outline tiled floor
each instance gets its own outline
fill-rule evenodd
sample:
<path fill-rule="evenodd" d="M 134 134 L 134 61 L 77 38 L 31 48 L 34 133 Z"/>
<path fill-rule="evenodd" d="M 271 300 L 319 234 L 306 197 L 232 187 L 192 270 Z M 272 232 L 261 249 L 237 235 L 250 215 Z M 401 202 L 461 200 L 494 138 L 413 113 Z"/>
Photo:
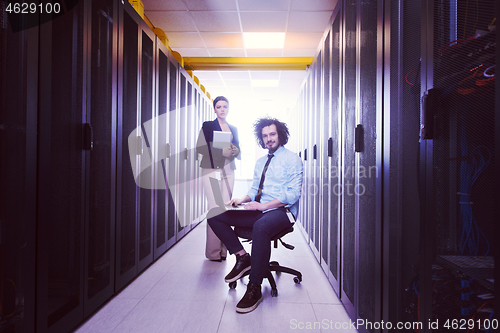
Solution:
<path fill-rule="evenodd" d="M 296 247 L 292 252 L 281 246 L 273 250 L 272 259 L 302 272 L 303 280 L 301 284 L 294 284 L 292 276 L 283 273 L 277 278 L 278 298 L 270 297 L 270 287 L 266 279 L 263 283 L 263 301 L 254 312 L 246 314 L 236 314 L 235 306 L 245 292 L 249 277 L 242 278 L 234 291 L 222 280 L 234 264 L 234 256 L 230 256 L 226 262 L 219 263 L 206 260 L 204 254 L 206 224 L 205 220 L 181 240 L 120 293 L 112 299 L 74 332 L 80 333 L 171 332 L 287 332 L 291 331 L 324 332 L 339 331 L 334 328 L 350 322 L 347 313 L 331 287 L 298 228 L 292 233 L 284 237 L 285 242 L 292 244 Z M 357 332 L 352 329 L 346 329 L 341 332 Z M 249 251 L 249 245 L 245 245 Z"/>

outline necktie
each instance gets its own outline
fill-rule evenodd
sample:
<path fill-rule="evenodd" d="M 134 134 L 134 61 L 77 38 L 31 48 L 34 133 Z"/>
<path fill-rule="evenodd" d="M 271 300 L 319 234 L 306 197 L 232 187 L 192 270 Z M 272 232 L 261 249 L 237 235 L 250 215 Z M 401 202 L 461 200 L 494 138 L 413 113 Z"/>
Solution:
<path fill-rule="evenodd" d="M 265 174 L 272 158 L 273 156 L 274 158 L 274 154 L 270 154 L 269 156 L 268 154 L 268 159 L 265 165 L 262 173 L 260 182 L 257 194 L 255 198 L 255 201 L 259 203 L 262 195 L 262 191 L 265 177 Z"/>

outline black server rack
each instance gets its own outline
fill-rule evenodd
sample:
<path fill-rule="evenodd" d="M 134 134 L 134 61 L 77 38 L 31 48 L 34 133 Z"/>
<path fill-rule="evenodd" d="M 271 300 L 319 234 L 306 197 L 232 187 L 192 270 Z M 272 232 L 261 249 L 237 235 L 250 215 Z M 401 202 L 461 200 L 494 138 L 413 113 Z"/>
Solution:
<path fill-rule="evenodd" d="M 84 302 L 84 316 L 88 315 L 96 309 L 114 293 L 115 222 L 116 186 L 116 168 L 117 80 L 117 69 L 116 65 L 117 53 L 116 43 L 117 37 L 117 12 L 113 1 L 93 1 L 86 4 L 91 26 L 88 45 L 90 54 L 86 54 L 90 61 L 90 65 L 87 70 L 87 88 L 88 94 L 87 115 L 84 126 L 86 159 L 86 207 L 85 231 Z"/>
<path fill-rule="evenodd" d="M 332 16 L 330 53 L 331 57 L 331 72 L 330 101 L 331 113 L 329 125 L 331 133 L 328 143 L 328 167 L 330 200 L 329 203 L 329 263 L 327 272 L 330 282 L 338 295 L 340 292 L 340 275 L 341 233 L 341 188 L 341 150 L 342 116 L 341 108 L 342 102 L 342 95 L 340 94 L 342 81 L 342 60 L 343 58 L 341 53 L 343 40 L 341 37 L 341 13 L 338 5 Z"/>
<path fill-rule="evenodd" d="M 499 213 L 495 210 L 497 178 L 495 172 L 498 104 L 495 100 L 496 34 L 495 3 L 486 1 L 467 2 L 455 1 L 352 1 L 339 2 L 303 86 L 296 110 L 305 125 L 299 145 L 300 155 L 304 159 L 305 195 L 301 199 L 300 221 L 309 244 L 352 319 L 365 321 L 359 331 L 391 331 L 390 325 L 403 324 L 398 330 L 428 332 L 458 329 L 460 323 L 466 323 L 469 330 L 491 331 L 494 327 L 494 291 L 495 231 L 493 226 Z M 317 198 L 311 191 L 318 183 L 330 185 L 329 193 L 322 191 Z M 329 122 L 330 126 L 316 127 L 322 122 Z"/>
<path fill-rule="evenodd" d="M 70 330 L 73 323 L 83 319 L 83 301 L 84 251 L 85 231 L 84 227 L 86 190 L 85 167 L 88 155 L 82 142 L 82 132 L 86 132 L 87 108 L 88 101 L 85 97 L 87 64 L 83 56 L 87 37 L 85 33 L 88 28 L 84 3 L 80 2 L 69 13 L 60 16 L 40 26 L 40 63 L 45 64 L 39 68 L 39 87 L 37 177 L 37 238 L 36 259 L 37 278 L 36 285 L 37 293 L 36 330 L 40 332 L 57 332 Z"/>
<path fill-rule="evenodd" d="M 6 12 L 6 2 L 1 2 L 0 7 L 0 43 L 1 47 L 0 58 L 0 133 L 0 281 L 0 331 L 4 332 L 35 331 L 36 257 L 36 224 L 37 140 L 38 60 L 39 32 L 36 20 L 30 29 L 26 28 L 29 22 L 21 21 L 18 29 L 9 23 L 9 17 Z M 24 23 L 26 29 L 22 29 Z"/>
<path fill-rule="evenodd" d="M 117 291 L 131 281 L 138 271 L 138 216 L 140 212 L 140 191 L 135 181 L 140 182 L 140 177 L 134 173 L 139 169 L 140 157 L 145 147 L 141 135 L 142 131 L 138 119 L 140 84 L 139 59 L 141 23 L 139 15 L 129 6 L 119 6 L 120 33 L 118 39 L 118 121 L 117 144 L 117 217 L 116 230 L 117 234 L 116 241 L 116 275 L 115 290 Z"/>
<path fill-rule="evenodd" d="M 154 53 L 156 37 L 151 30 L 141 18 L 141 26 L 139 47 L 140 87 L 139 107 L 140 105 L 138 128 L 141 128 L 142 153 L 140 160 L 140 172 L 139 194 L 138 235 L 138 272 L 143 271 L 153 260 L 153 192 L 156 176 L 154 172 L 156 165 L 153 154 L 154 141 L 155 137 L 154 126 L 156 119 L 153 119 L 154 115 L 154 90 L 157 88 L 154 86 L 156 69 L 154 66 Z"/>
<path fill-rule="evenodd" d="M 495 213 L 498 197 L 494 181 L 496 176 L 495 153 L 495 123 L 498 116 L 495 95 L 496 42 L 495 3 L 488 1 L 478 1 L 473 5 L 461 2 L 429 1 L 425 3 L 426 23 L 426 43 L 422 43 L 424 54 L 421 70 L 422 93 L 421 120 L 421 175 L 424 180 L 419 186 L 427 195 L 421 198 L 425 208 L 421 216 L 421 253 L 416 278 L 420 304 L 419 321 L 434 323 L 433 331 L 438 332 L 465 327 L 470 330 L 494 331 L 496 325 L 493 320 L 495 298 L 493 285 L 494 277 Z"/>
<path fill-rule="evenodd" d="M 179 239 L 177 209 L 189 211 L 186 233 L 202 219 L 206 205 L 193 180 L 198 164 L 194 155 L 185 160 L 188 206 L 175 203 L 175 186 L 170 187 L 167 180 L 174 179 L 179 161 L 179 74 L 181 67 L 171 52 L 162 44 L 128 2 L 86 0 L 75 2 L 58 15 L 33 19 L 27 16 L 18 22 L 7 12 L 7 1 L 1 4 L 0 40 L 3 46 L 0 55 L 1 76 L 0 95 L 1 112 L 0 121 L 1 208 L 0 213 L 0 331 L 5 332 L 69 332 L 129 283 Z M 186 77 L 187 120 L 197 113 L 200 122 L 208 118 L 208 98 L 190 77 Z M 195 133 L 191 127 L 185 133 L 184 150 L 194 151 Z"/>

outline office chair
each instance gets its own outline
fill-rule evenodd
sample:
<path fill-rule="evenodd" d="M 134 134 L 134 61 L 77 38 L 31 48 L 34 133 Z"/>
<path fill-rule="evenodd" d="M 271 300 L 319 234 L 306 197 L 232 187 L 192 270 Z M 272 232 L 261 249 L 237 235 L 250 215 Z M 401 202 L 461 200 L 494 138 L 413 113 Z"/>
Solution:
<path fill-rule="evenodd" d="M 271 286 L 271 297 L 277 297 L 278 293 L 275 280 L 271 272 L 274 271 L 279 275 L 282 272 L 294 275 L 293 281 L 298 285 L 302 280 L 302 274 L 298 271 L 294 269 L 288 267 L 280 266 L 277 261 L 270 261 L 269 264 L 269 270 L 265 278 L 267 278 Z M 271 237 L 271 241 L 274 241 L 274 248 L 278 248 L 278 241 L 280 241 L 283 246 L 288 249 L 293 250 L 294 246 L 284 243 L 281 238 L 294 230 L 292 223 L 289 227 L 275 235 L 276 236 Z M 236 227 L 234 229 L 236 235 L 240 238 L 244 239 L 249 242 L 252 240 L 252 228 Z M 237 285 L 237 280 L 228 284 L 231 289 L 235 289 Z M 251 270 L 248 270 L 242 277 L 246 276 L 250 274 Z"/>

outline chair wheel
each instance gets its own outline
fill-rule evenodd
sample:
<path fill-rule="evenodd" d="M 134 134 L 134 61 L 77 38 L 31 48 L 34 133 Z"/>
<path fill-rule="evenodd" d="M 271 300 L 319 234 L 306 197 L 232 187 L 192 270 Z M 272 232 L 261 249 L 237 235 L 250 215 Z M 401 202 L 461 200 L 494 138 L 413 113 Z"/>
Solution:
<path fill-rule="evenodd" d="M 237 281 L 234 281 L 229 283 L 229 288 L 231 289 L 235 289 L 237 285 Z"/>
<path fill-rule="evenodd" d="M 296 277 L 293 278 L 293 280 L 296 284 L 300 284 L 300 283 L 302 280 L 302 278 L 300 278 L 296 276 Z"/>
<path fill-rule="evenodd" d="M 273 297 L 277 297 L 278 295 L 278 290 L 276 289 L 272 289 L 271 292 L 271 296 Z"/>

